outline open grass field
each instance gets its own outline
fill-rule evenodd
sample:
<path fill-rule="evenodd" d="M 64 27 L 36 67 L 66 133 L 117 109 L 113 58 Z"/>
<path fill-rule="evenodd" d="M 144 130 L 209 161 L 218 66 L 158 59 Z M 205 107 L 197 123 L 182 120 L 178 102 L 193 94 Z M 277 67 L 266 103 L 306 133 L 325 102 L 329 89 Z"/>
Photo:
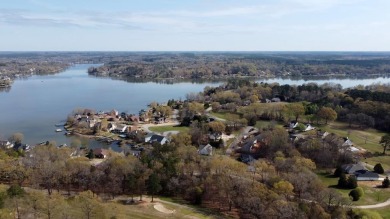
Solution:
<path fill-rule="evenodd" d="M 188 132 L 190 128 L 189 127 L 181 126 L 175 126 L 169 125 L 167 126 L 155 126 L 149 127 L 149 130 L 153 132 L 157 132 L 161 133 L 169 131 L 175 131 L 184 132 Z"/>

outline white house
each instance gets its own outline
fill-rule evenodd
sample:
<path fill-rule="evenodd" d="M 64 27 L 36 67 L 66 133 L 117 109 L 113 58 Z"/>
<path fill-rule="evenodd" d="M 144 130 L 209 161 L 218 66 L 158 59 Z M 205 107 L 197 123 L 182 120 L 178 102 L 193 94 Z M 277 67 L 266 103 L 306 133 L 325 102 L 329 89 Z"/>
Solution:
<path fill-rule="evenodd" d="M 14 145 L 14 144 L 8 141 L 4 140 L 5 141 L 0 141 L 0 147 L 6 148 L 9 149 L 13 147 Z"/>
<path fill-rule="evenodd" d="M 114 128 L 113 132 L 119 133 L 123 133 L 127 132 L 128 126 L 123 124 L 119 124 Z"/>
<path fill-rule="evenodd" d="M 315 129 L 316 128 L 310 125 L 312 124 L 306 124 L 305 129 L 304 131 L 307 132 L 305 131 L 310 131 Z"/>
<path fill-rule="evenodd" d="M 94 119 L 88 119 L 87 122 L 90 128 L 93 128 L 96 124 L 98 121 L 99 120 L 97 120 L 93 118 Z"/>
<path fill-rule="evenodd" d="M 347 147 L 352 147 L 354 145 L 351 140 L 349 140 L 348 136 L 345 140 L 345 141 L 342 145 L 342 147 L 349 146 Z"/>
<path fill-rule="evenodd" d="M 289 126 L 291 130 L 292 129 L 293 129 L 297 127 L 298 126 L 298 122 L 290 122 Z"/>
<path fill-rule="evenodd" d="M 109 123 L 108 126 L 108 131 L 110 131 L 110 132 L 115 130 L 117 127 L 118 126 L 114 123 Z"/>

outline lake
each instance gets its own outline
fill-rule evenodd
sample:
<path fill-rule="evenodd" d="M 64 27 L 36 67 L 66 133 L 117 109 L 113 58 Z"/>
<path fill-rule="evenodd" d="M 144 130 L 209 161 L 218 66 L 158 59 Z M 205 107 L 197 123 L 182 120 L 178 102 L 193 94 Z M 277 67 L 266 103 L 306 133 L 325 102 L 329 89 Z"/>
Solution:
<path fill-rule="evenodd" d="M 124 112 L 137 114 L 141 109 L 146 108 L 149 103 L 154 101 L 162 103 L 170 99 L 184 99 L 187 93 L 203 91 L 205 86 L 216 86 L 222 83 L 198 83 L 184 82 L 169 84 L 151 82 L 143 83 L 137 83 L 118 80 L 113 80 L 109 78 L 98 78 L 87 74 L 87 70 L 91 65 L 76 65 L 59 74 L 44 76 L 33 76 L 26 79 L 19 79 L 14 82 L 11 89 L 7 92 L 0 92 L 0 139 L 6 139 L 14 133 L 19 132 L 24 134 L 24 142 L 32 145 L 44 141 L 56 141 L 58 145 L 65 143 L 70 145 L 72 138 L 66 137 L 63 132 L 55 133 L 55 124 L 59 123 L 67 119 L 67 115 L 77 108 L 87 108 L 106 111 L 116 109 L 120 112 Z M 286 84 L 297 85 L 305 83 L 314 82 L 321 84 L 327 82 L 339 83 L 344 87 L 351 87 L 360 84 L 367 85 L 378 82 L 385 83 L 390 83 L 390 78 L 362 79 L 347 79 L 315 80 L 298 80 L 275 78 L 276 79 L 259 80 L 269 83 L 277 82 L 281 84 Z M 93 147 L 101 146 L 99 142 L 91 140 L 89 145 Z"/>

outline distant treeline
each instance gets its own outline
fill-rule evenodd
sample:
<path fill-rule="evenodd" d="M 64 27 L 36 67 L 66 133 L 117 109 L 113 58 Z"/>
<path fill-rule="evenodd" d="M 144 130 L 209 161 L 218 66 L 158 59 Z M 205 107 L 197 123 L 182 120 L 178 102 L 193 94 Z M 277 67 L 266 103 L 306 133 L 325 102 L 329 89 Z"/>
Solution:
<path fill-rule="evenodd" d="M 291 76 L 295 77 L 310 76 L 343 76 L 350 77 L 390 74 L 390 54 L 384 53 L 291 53 L 194 53 L 191 55 L 188 53 L 166 53 L 146 54 L 140 53 L 118 58 L 114 61 L 109 62 L 102 66 L 97 68 L 90 68 L 89 73 L 94 75 L 116 77 L 146 78 L 150 79 L 165 78 L 208 79 L 238 77 L 270 77 Z"/>

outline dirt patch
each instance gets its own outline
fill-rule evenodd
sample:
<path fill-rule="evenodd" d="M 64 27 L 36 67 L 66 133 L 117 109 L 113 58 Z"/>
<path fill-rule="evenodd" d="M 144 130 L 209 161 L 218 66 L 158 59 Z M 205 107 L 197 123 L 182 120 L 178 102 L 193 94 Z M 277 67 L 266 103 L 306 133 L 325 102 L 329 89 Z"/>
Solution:
<path fill-rule="evenodd" d="M 359 181 L 358 183 L 359 185 L 363 185 L 369 187 L 375 188 L 382 185 L 382 181 L 378 181 L 380 180 L 376 181 Z"/>

